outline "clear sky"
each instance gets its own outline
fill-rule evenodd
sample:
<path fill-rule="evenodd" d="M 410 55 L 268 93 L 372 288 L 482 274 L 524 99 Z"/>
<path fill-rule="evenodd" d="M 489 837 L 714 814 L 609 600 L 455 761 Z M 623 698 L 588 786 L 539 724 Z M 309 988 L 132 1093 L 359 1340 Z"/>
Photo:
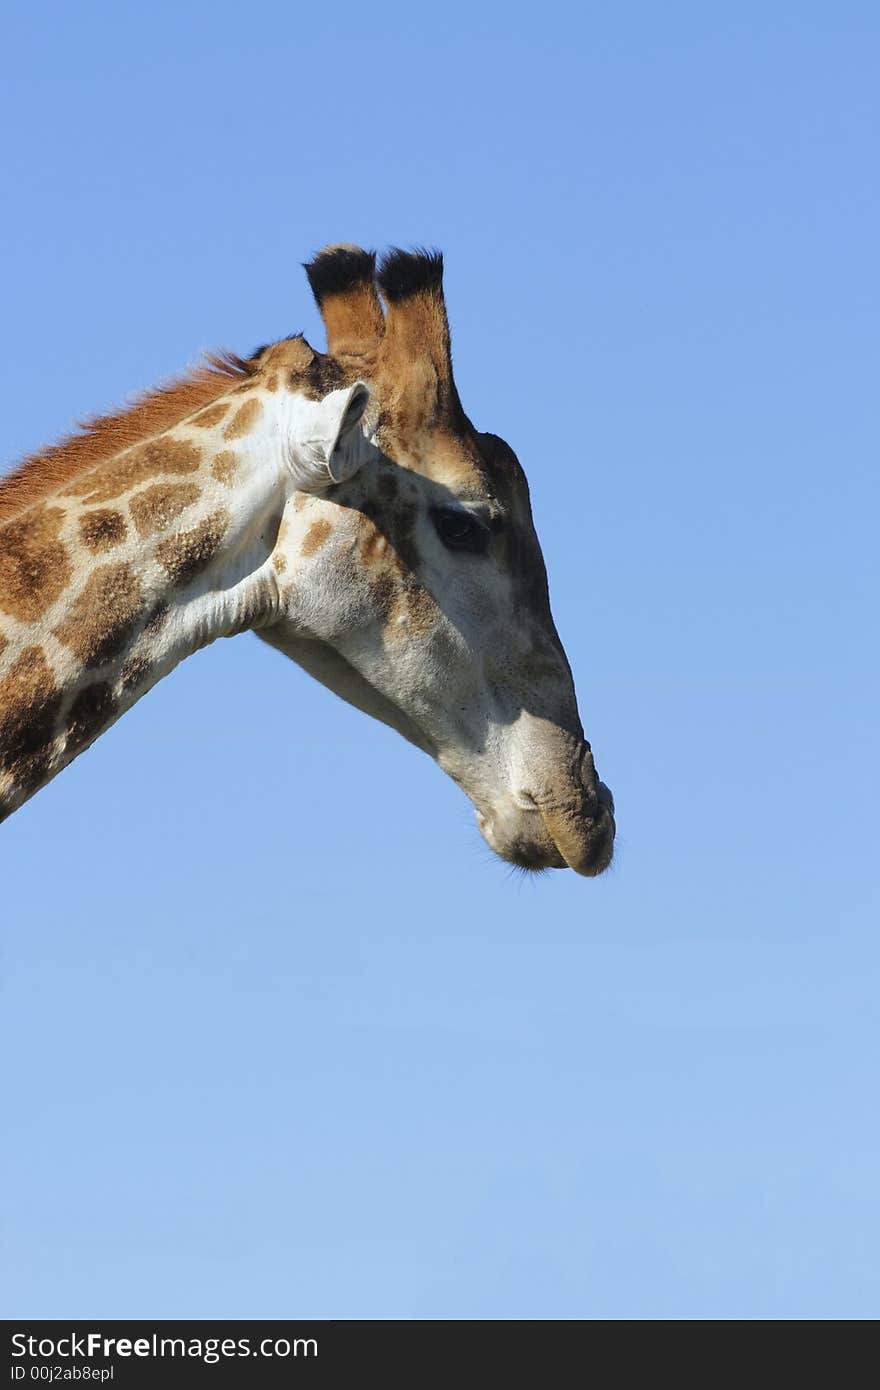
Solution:
<path fill-rule="evenodd" d="M 618 799 L 619 851 L 613 871 L 595 883 L 562 872 L 525 882 L 489 856 L 463 797 L 424 756 L 338 701 L 249 635 L 215 645 L 186 664 L 1 830 L 4 1308 L 6 1316 L 795 1317 L 876 1315 L 880 1306 L 877 1073 L 878 644 L 877 639 L 878 10 L 873 3 L 614 4 L 462 5 L 38 4 L 7 7 L 2 52 L 3 458 L 9 460 L 220 344 L 243 351 L 297 329 L 321 338 L 300 263 L 327 241 L 442 247 L 460 395 L 476 424 L 508 437 L 528 471 L 555 607 L 599 769 Z"/>

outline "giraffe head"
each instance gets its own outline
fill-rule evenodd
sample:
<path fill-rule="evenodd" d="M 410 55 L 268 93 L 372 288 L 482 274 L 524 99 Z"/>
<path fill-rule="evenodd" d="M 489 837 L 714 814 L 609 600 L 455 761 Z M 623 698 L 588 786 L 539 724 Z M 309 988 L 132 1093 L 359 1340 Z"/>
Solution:
<path fill-rule="evenodd" d="M 526 477 L 513 451 L 498 435 L 477 431 L 463 411 L 453 378 L 440 255 L 394 251 L 376 269 L 374 256 L 352 246 L 324 250 L 306 269 L 327 330 L 329 357 L 321 360 L 340 372 L 335 389 L 310 401 L 297 398 L 312 420 L 299 426 L 292 465 L 296 487 L 286 505 L 274 554 L 280 598 L 279 619 L 260 633 L 338 695 L 388 724 L 433 757 L 472 800 L 483 837 L 502 858 L 527 869 L 569 866 L 585 875 L 598 875 L 611 861 L 614 835 L 613 799 L 597 776 L 589 743 L 584 740 L 570 669 L 551 615 L 544 561 L 532 521 Z M 262 372 L 272 372 L 271 347 L 259 359 Z"/>

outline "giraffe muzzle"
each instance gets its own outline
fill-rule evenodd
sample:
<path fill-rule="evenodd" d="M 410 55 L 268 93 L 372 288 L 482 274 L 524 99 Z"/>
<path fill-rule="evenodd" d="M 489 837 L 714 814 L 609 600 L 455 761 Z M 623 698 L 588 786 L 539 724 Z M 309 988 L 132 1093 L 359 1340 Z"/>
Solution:
<path fill-rule="evenodd" d="M 570 868 L 584 877 L 596 877 L 606 869 L 612 860 L 615 834 L 614 803 L 610 789 L 598 782 L 591 796 L 577 803 L 560 806 L 556 801 L 539 804 L 523 794 L 487 811 L 477 810 L 477 821 L 483 837 L 496 854 L 508 862 L 527 870 L 538 871 L 549 868 Z"/>
<path fill-rule="evenodd" d="M 609 788 L 600 782 L 597 786 L 595 801 L 587 815 L 565 810 L 542 809 L 541 814 L 548 833 L 566 865 L 582 876 L 595 877 L 602 873 L 609 865 L 612 859 L 615 834 L 614 801 Z"/>

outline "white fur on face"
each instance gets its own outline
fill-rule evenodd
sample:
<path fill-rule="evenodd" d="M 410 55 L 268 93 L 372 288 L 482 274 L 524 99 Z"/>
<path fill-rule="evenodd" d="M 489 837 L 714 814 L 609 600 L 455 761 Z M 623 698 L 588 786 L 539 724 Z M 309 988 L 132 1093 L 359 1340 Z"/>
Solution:
<path fill-rule="evenodd" d="M 457 499 L 443 486 L 391 463 L 371 447 L 356 477 L 329 495 L 298 495 L 286 507 L 276 552 L 282 564 L 280 621 L 263 635 L 341 696 L 430 753 L 472 799 L 484 837 L 503 855 L 509 845 L 532 847 L 536 864 L 563 862 L 546 832 L 538 807 L 563 777 L 571 783 L 582 739 L 571 675 L 547 610 L 548 627 L 517 610 L 515 586 L 501 547 L 484 555 L 455 554 L 443 546 L 431 517 L 438 495 L 446 505 L 479 506 L 477 498 Z M 568 799 L 585 792 L 579 783 Z"/>

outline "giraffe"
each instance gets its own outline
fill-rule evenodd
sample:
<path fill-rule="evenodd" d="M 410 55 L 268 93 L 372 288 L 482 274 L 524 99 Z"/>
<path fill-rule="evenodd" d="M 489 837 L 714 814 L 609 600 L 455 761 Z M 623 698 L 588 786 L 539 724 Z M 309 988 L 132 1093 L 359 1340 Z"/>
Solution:
<path fill-rule="evenodd" d="M 32 457 L 0 482 L 0 820 L 17 810 L 183 659 L 217 638 L 251 630 L 343 698 L 429 754 L 471 799 L 483 838 L 501 858 L 529 870 L 567 866 L 588 877 L 601 873 L 611 861 L 615 829 L 613 798 L 598 776 L 581 726 L 571 672 L 550 612 L 546 572 L 532 521 L 526 478 L 512 449 L 496 435 L 477 431 L 465 414 L 455 386 L 439 253 L 391 251 L 381 259 L 357 246 L 326 247 L 305 268 L 327 335 L 326 355 L 298 335 L 260 348 L 247 359 L 217 354 L 186 376 Z"/>

